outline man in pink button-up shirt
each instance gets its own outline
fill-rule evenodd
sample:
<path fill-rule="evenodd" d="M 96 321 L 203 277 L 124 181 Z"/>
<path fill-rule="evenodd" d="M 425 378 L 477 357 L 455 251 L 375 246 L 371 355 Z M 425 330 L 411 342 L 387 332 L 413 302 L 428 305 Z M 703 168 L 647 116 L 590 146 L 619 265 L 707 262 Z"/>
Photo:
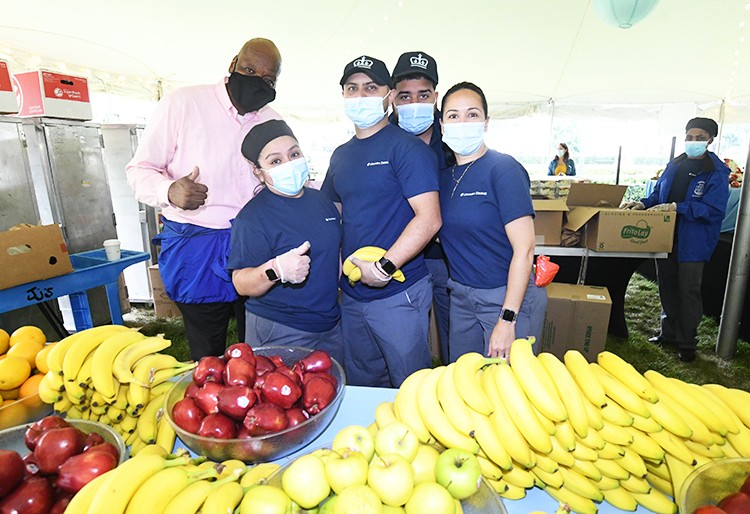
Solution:
<path fill-rule="evenodd" d="M 216 84 L 181 88 L 159 102 L 145 131 L 133 158 L 127 166 L 127 177 L 138 201 L 162 209 L 164 231 L 156 238 L 161 241 L 160 270 L 167 292 L 181 310 L 192 357 L 198 359 L 205 355 L 221 355 L 226 345 L 227 324 L 234 311 L 238 322 L 239 341 L 244 341 L 244 298 L 239 298 L 225 269 L 228 256 L 231 221 L 254 194 L 258 182 L 253 173 L 252 166 L 241 154 L 242 141 L 252 127 L 270 119 L 281 119 L 277 112 L 265 105 L 275 99 L 275 84 L 280 71 L 281 57 L 274 43 L 265 39 L 252 39 L 245 44 L 229 65 L 230 76 Z"/>

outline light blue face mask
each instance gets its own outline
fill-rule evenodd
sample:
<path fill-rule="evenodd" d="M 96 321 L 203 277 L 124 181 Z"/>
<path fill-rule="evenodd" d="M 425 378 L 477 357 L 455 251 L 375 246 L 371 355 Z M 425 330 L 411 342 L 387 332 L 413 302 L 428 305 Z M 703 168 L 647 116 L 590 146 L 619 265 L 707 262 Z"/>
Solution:
<path fill-rule="evenodd" d="M 345 104 L 345 113 L 357 128 L 364 129 L 372 127 L 384 118 L 386 114 L 383 108 L 383 101 L 388 95 L 381 97 L 364 97 L 346 98 L 344 102 Z"/>
<path fill-rule="evenodd" d="M 267 184 L 268 187 L 288 196 L 295 196 L 301 191 L 309 176 L 309 171 L 306 160 L 302 157 L 282 164 L 268 170 L 265 170 L 270 176 L 273 181 L 273 185 Z"/>
<path fill-rule="evenodd" d="M 443 142 L 449 146 L 456 154 L 464 156 L 473 154 L 480 148 L 484 141 L 484 137 L 485 121 L 479 122 L 469 122 L 443 123 Z"/>
<path fill-rule="evenodd" d="M 412 134 L 417 135 L 424 133 L 434 123 L 434 103 L 421 103 L 418 102 L 414 103 L 404 104 L 396 107 L 398 115 L 398 123 L 401 128 Z"/>
<path fill-rule="evenodd" d="M 685 141 L 685 152 L 689 158 L 697 158 L 701 156 L 706 152 L 708 143 L 707 141 Z"/>

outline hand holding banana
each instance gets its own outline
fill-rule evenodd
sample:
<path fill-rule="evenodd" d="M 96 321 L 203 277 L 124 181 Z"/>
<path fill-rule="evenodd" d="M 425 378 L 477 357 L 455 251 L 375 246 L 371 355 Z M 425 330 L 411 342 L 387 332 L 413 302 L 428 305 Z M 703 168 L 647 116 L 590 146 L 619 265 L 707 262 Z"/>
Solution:
<path fill-rule="evenodd" d="M 388 283 L 389 279 L 378 281 L 377 275 L 373 275 L 379 272 L 375 270 L 371 270 L 372 265 L 385 255 L 386 250 L 382 248 L 371 246 L 366 246 L 357 250 L 343 261 L 343 274 L 348 277 L 349 281 L 352 286 L 363 278 L 363 273 L 368 274 L 373 274 L 372 279 L 363 281 L 366 285 L 370 285 L 376 287 L 382 287 Z M 391 277 L 397 281 L 402 282 L 406 279 L 401 270 L 397 270 Z"/>

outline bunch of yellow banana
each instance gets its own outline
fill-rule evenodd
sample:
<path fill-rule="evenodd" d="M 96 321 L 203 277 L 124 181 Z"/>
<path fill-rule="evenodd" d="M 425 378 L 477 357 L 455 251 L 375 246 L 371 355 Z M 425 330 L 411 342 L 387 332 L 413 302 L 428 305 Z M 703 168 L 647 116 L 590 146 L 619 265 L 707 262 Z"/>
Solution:
<path fill-rule="evenodd" d="M 529 487 L 542 487 L 559 502 L 568 504 L 573 512 L 585 514 L 598 512 L 597 503 L 606 501 L 620 509 L 633 511 L 640 505 L 657 513 L 676 513 L 675 499 L 687 475 L 697 466 L 714 459 L 735 456 L 750 457 L 750 393 L 713 384 L 699 386 L 663 376 L 653 370 L 641 375 L 634 367 L 613 353 L 602 352 L 595 363 L 589 363 L 581 353 L 569 350 L 562 361 L 548 352 L 534 356 L 530 340 L 519 339 L 511 346 L 510 359 L 490 359 L 476 353 L 465 354 L 451 365 L 417 371 L 402 384 L 393 403 L 393 416 L 409 426 L 423 443 L 438 443 L 447 448 L 461 448 L 479 455 L 484 475 L 501 496 L 511 499 L 524 497 Z M 387 416 L 376 410 L 376 420 Z"/>
<path fill-rule="evenodd" d="M 142 449 L 140 453 L 116 468 L 96 478 L 75 495 L 65 511 L 69 514 L 79 514 L 107 512 L 113 514 L 187 514 L 201 512 L 205 514 L 231 513 L 239 504 L 246 490 L 258 483 L 278 469 L 277 464 L 263 464 L 248 468 L 243 462 L 235 460 L 226 461 L 219 464 L 199 458 L 191 459 L 185 455 L 169 455 L 160 446 L 150 445 Z"/>
<path fill-rule="evenodd" d="M 385 255 L 386 250 L 382 248 L 371 246 L 365 246 L 357 250 L 343 261 L 343 274 L 348 277 L 350 284 L 353 285 L 361 279 L 361 269 L 352 262 L 350 258 L 356 258 L 366 262 L 375 262 L 381 259 Z M 404 282 L 405 278 L 403 272 L 399 269 L 393 274 L 392 278 L 397 281 Z"/>
<path fill-rule="evenodd" d="M 47 355 L 47 366 L 49 370 L 40 382 L 38 389 L 41 400 L 54 406 L 54 410 L 75 419 L 90 419 L 107 424 L 118 430 L 129 445 L 139 440 L 146 444 L 160 442 L 170 452 L 174 441 L 174 433 L 159 413 L 166 391 L 172 386 L 168 379 L 194 368 L 194 362 L 183 363 L 168 355 L 156 353 L 169 347 L 172 342 L 159 336 L 147 337 L 139 332 L 119 325 L 107 325 L 84 330 L 65 338 L 53 347 Z M 139 433 L 145 434 L 138 439 Z"/>

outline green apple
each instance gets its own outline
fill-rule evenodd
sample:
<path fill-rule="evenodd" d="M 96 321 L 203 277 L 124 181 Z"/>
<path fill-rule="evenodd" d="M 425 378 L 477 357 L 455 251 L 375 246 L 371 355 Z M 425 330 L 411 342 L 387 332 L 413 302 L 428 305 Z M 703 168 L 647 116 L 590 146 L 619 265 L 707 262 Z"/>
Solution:
<path fill-rule="evenodd" d="M 289 514 L 292 510 L 292 502 L 288 495 L 281 489 L 277 487 L 268 485 L 257 485 L 249 489 L 245 494 L 240 504 L 239 511 L 240 514 Z"/>
<path fill-rule="evenodd" d="M 367 428 L 359 425 L 351 425 L 338 432 L 333 441 L 332 448 L 334 451 L 342 449 L 353 449 L 358 451 L 364 455 L 368 462 L 371 460 L 374 454 L 374 438 Z"/>
<path fill-rule="evenodd" d="M 334 506 L 338 498 L 338 495 L 332 495 L 322 504 L 318 510 L 318 514 L 332 514 L 333 512 Z"/>
<path fill-rule="evenodd" d="M 420 444 L 419 440 L 409 426 L 400 421 L 393 421 L 379 430 L 374 438 L 375 451 L 378 455 L 395 454 L 402 455 L 407 461 L 411 462 L 416 455 Z"/>
<path fill-rule="evenodd" d="M 318 456 L 324 463 L 325 464 L 329 456 L 333 453 L 334 453 L 332 449 L 326 448 L 319 448 L 311 452 L 311 454 Z"/>
<path fill-rule="evenodd" d="M 405 510 L 406 514 L 454 514 L 456 511 L 455 500 L 447 490 L 436 482 L 423 482 L 415 486 L 411 495 L 405 505 Z"/>
<path fill-rule="evenodd" d="M 363 485 L 357 485 L 346 488 L 337 496 L 333 507 L 332 514 L 382 514 L 382 504 L 378 496 L 369 486 Z"/>
<path fill-rule="evenodd" d="M 400 507 L 396 507 L 387 505 L 383 505 L 382 510 L 382 514 L 405 514 L 405 512 L 404 508 Z"/>
<path fill-rule="evenodd" d="M 435 475 L 437 483 L 445 487 L 453 497 L 460 500 L 470 497 L 478 491 L 481 484 L 481 467 L 476 456 L 469 452 L 458 448 L 450 448 L 441 453 L 435 465 Z"/>
<path fill-rule="evenodd" d="M 425 444 L 420 444 L 416 455 L 411 463 L 414 474 L 414 480 L 415 484 L 426 482 L 435 482 L 435 465 L 440 454 L 433 446 Z"/>
<path fill-rule="evenodd" d="M 347 487 L 354 485 L 366 485 L 369 465 L 367 459 L 358 451 L 350 449 L 342 449 L 335 452 L 331 452 L 325 462 L 325 472 L 326 478 L 332 489 L 337 494 Z"/>
<path fill-rule="evenodd" d="M 403 456 L 396 454 L 387 454 L 376 457 L 370 464 L 368 475 L 368 484 L 378 496 L 383 504 L 394 506 L 404 505 L 411 495 L 414 485 L 411 464 Z"/>
<path fill-rule="evenodd" d="M 319 456 L 308 454 L 300 457 L 293 461 L 282 475 L 282 488 L 289 498 L 304 509 L 314 509 L 330 494 L 331 489 L 325 475 L 325 466 Z"/>

